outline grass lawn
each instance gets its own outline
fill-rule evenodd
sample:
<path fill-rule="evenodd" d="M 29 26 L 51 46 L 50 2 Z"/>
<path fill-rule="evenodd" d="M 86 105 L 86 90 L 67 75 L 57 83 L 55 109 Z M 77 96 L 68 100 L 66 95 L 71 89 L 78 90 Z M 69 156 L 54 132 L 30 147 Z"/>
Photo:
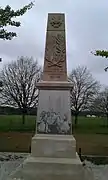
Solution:
<path fill-rule="evenodd" d="M 13 116 L 9 116 L 5 115 L 7 116 L 0 116 L 0 151 L 6 151 L 25 152 L 29 152 L 31 144 L 31 139 L 34 134 L 35 130 L 36 122 L 36 116 L 26 116 L 26 120 L 25 125 L 22 125 L 22 121 L 21 116 L 17 116 L 11 115 Z M 76 126 L 75 128 L 73 124 L 73 133 L 76 139 L 77 145 L 77 153 L 80 147 L 82 150 L 82 154 L 89 155 L 87 154 L 104 155 L 108 155 L 108 129 L 106 125 L 106 119 L 104 118 L 93 118 L 79 117 L 78 124 L 77 128 Z M 73 123 L 74 125 L 74 118 L 72 118 Z"/>
<path fill-rule="evenodd" d="M 77 133 L 84 134 L 108 134 L 108 130 L 106 118 L 104 117 L 105 118 L 100 118 L 96 117 L 96 118 L 79 117 L 78 122 L 78 124 L 76 128 L 74 125 L 74 118 L 72 118 L 73 124 L 73 132 L 79 134 Z"/>
<path fill-rule="evenodd" d="M 24 131 L 28 132 L 35 131 L 36 123 L 36 116 L 26 116 L 26 120 L 24 126 L 22 123 L 22 117 L 19 115 L 0 115 L 0 132 L 3 131 L 20 131 L 20 132 Z M 73 133 L 82 134 L 108 134 L 108 129 L 107 125 L 106 118 L 93 118 L 79 117 L 78 122 L 78 124 L 76 128 L 74 125 L 74 118 L 72 118 L 73 128 Z"/>
<path fill-rule="evenodd" d="M 22 116 L 18 115 L 0 115 L 0 132 L 9 131 L 15 131 L 26 132 L 24 131 L 30 132 L 35 131 L 36 121 L 36 116 L 26 116 L 25 124 L 23 126 L 22 121 Z"/>

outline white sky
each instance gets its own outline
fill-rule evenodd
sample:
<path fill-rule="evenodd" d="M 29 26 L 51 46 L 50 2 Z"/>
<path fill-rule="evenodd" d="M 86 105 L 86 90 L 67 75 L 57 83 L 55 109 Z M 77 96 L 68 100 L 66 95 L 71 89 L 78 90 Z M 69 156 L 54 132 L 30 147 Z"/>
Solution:
<path fill-rule="evenodd" d="M 108 60 L 100 57 L 96 57 L 91 54 L 91 51 L 94 51 L 96 49 L 108 49 L 108 0 L 36 0 L 35 5 L 32 9 L 19 19 L 22 24 L 20 28 L 12 28 L 12 30 L 17 32 L 18 37 L 13 39 L 12 41 L 6 41 L 0 40 L 0 57 L 4 58 L 0 66 L 6 63 L 7 61 L 16 60 L 18 56 L 24 55 L 25 56 L 32 56 L 37 59 L 38 59 L 39 63 L 43 65 L 44 57 L 45 38 L 47 21 L 47 14 L 50 12 L 61 12 L 65 13 L 66 17 L 66 25 L 67 47 L 67 52 L 68 72 L 79 65 L 84 65 L 88 67 L 91 71 L 96 79 L 101 81 L 102 84 L 108 85 L 107 76 L 108 78 L 108 73 L 104 72 L 104 67 L 108 64 Z M 17 9 L 30 2 L 30 0 L 5 0 L 0 2 L 0 6 L 5 7 L 8 3 L 12 8 Z"/>

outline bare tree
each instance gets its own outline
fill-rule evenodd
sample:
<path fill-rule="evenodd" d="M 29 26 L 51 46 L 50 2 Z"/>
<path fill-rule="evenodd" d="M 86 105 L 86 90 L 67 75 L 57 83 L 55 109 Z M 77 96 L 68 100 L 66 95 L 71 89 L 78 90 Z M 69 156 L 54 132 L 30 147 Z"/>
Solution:
<path fill-rule="evenodd" d="M 90 105 L 92 102 L 98 91 L 100 86 L 98 82 L 94 80 L 91 74 L 87 68 L 87 67 L 82 66 L 82 67 L 79 66 L 75 69 L 73 69 L 69 77 L 69 80 L 72 81 L 73 85 L 73 90 L 71 92 L 71 107 L 74 112 L 75 116 L 75 125 L 77 125 L 78 117 L 79 113 L 84 110 L 87 110 Z"/>
<path fill-rule="evenodd" d="M 19 107 L 20 111 L 21 109 L 23 124 L 25 123 L 25 116 L 29 107 L 35 107 L 37 103 L 38 94 L 36 84 L 39 81 L 41 72 L 41 68 L 38 64 L 38 62 L 33 60 L 33 58 L 23 57 L 21 57 L 16 60 L 18 61 L 14 61 L 6 65 L 2 71 L 1 72 L 1 79 L 3 83 L 3 89 L 1 93 L 2 97 L 3 104 L 7 105 L 11 105 L 15 107 Z"/>
<path fill-rule="evenodd" d="M 107 87 L 102 91 L 100 92 L 94 100 L 91 106 L 91 109 L 97 112 L 100 112 L 106 116 L 107 122 L 107 128 L 108 126 L 108 87 Z"/>
<path fill-rule="evenodd" d="M 0 81 L 0 91 L 1 93 L 2 89 L 3 84 L 1 80 Z M 0 62 L 2 62 L 2 58 L 0 58 Z"/>

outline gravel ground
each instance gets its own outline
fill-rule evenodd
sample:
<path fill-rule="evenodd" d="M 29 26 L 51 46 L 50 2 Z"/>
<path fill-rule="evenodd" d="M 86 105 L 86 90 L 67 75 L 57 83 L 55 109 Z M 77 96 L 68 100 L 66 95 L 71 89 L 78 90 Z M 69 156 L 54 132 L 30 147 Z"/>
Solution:
<path fill-rule="evenodd" d="M 88 161 L 85 161 L 87 168 L 87 169 L 92 171 L 94 176 L 95 180 L 108 180 L 108 165 L 96 165 Z"/>
<path fill-rule="evenodd" d="M 12 171 L 16 170 L 16 169 L 24 160 L 28 155 L 29 154 L 19 153 L 0 153 L 0 180 L 6 180 L 8 176 Z"/>
<path fill-rule="evenodd" d="M 27 156 L 29 154 L 19 153 L 0 153 L 0 180 L 6 180 L 8 175 L 18 167 L 24 160 Z M 86 165 L 88 170 L 93 172 L 95 179 L 96 180 L 108 180 L 108 165 L 95 165 L 92 163 L 88 161 L 85 161 Z"/>

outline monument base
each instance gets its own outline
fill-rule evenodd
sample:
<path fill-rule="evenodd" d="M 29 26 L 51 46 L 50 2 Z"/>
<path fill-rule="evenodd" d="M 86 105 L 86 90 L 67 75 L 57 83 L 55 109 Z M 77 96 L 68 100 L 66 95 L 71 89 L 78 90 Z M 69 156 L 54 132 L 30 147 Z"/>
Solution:
<path fill-rule="evenodd" d="M 71 118 L 70 99 L 70 88 L 72 88 L 72 84 L 69 82 L 55 82 L 49 81 L 51 82 L 44 81 L 37 83 L 37 86 L 39 90 L 38 110 L 37 113 L 37 127 L 36 132 L 40 134 L 40 133 L 45 134 L 72 134 L 71 123 Z"/>
<path fill-rule="evenodd" d="M 83 167 L 81 162 L 76 152 L 75 151 L 76 143 L 74 137 L 70 135 L 47 135 L 43 134 L 45 135 L 35 135 L 32 139 L 31 155 L 24 161 L 23 165 L 18 168 L 14 173 L 9 176 L 8 180 L 16 179 L 31 180 L 53 180 L 57 179 L 68 180 L 89 180 L 87 179 L 93 180 L 92 175 L 93 174 L 88 175 L 87 170 L 85 173 L 85 168 Z"/>
<path fill-rule="evenodd" d="M 32 139 L 31 149 L 31 153 L 33 157 L 44 157 L 53 158 L 51 157 L 56 158 L 76 158 L 76 142 L 75 138 L 71 135 L 58 135 L 42 134 L 36 134 Z"/>

